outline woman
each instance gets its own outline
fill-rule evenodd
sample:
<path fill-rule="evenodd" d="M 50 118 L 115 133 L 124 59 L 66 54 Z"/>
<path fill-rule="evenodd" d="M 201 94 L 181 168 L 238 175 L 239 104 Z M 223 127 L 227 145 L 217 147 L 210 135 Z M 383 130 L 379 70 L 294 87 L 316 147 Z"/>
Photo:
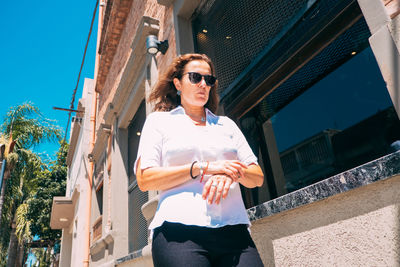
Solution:
<path fill-rule="evenodd" d="M 135 164 L 138 185 L 142 191 L 161 190 L 157 211 L 149 228 L 152 232 L 152 251 L 154 266 L 263 266 L 261 260 L 247 229 L 250 223 L 241 196 L 239 184 L 250 188 L 263 185 L 263 175 L 256 158 L 236 124 L 227 117 L 215 115 L 218 104 L 217 91 L 217 82 L 212 62 L 206 55 L 194 54 L 186 54 L 175 59 L 161 78 L 150 96 L 150 101 L 155 103 L 155 112 L 148 116 L 142 131 L 137 160 Z"/>

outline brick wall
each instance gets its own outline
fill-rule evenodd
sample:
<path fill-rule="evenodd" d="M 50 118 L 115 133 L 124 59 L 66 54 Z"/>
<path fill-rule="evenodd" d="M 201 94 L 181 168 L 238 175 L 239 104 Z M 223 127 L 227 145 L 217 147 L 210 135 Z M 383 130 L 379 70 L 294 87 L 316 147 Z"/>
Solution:
<path fill-rule="evenodd" d="M 175 31 L 173 17 L 173 5 L 172 5 L 166 10 L 163 21 L 161 21 L 161 22 L 163 26 L 162 30 L 160 34 L 160 39 L 162 40 L 166 40 L 166 38 L 169 42 L 169 48 L 164 56 L 158 55 L 157 59 L 159 66 L 158 64 L 158 69 L 161 74 L 172 61 L 172 59 L 176 57 L 176 46 Z M 187 38 L 191 38 L 193 37 L 189 37 Z"/>
<path fill-rule="evenodd" d="M 103 23 L 100 41 L 100 44 L 98 52 L 100 53 L 100 57 L 99 68 L 97 77 L 96 82 L 96 91 L 101 92 L 103 91 L 104 84 L 106 80 L 113 61 L 114 56 L 121 38 L 125 25 L 126 20 L 131 8 L 132 4 L 132 0 L 108 0 Z"/>
<path fill-rule="evenodd" d="M 158 54 L 157 59 L 160 72 L 172 61 L 172 59 L 176 54 L 175 35 L 173 23 L 173 10 L 172 6 L 168 8 L 158 4 L 156 0 L 148 0 L 146 1 L 133 1 L 126 19 L 120 38 L 116 47 L 114 55 L 110 62 L 100 62 L 99 67 L 99 73 L 107 73 L 102 79 L 104 81 L 99 80 L 96 87 L 100 93 L 99 96 L 99 107 L 98 122 L 101 122 L 107 107 L 116 91 L 120 82 L 123 71 L 132 51 L 131 45 L 139 25 L 140 20 L 144 16 L 148 16 L 156 19 L 160 21 L 160 26 L 159 39 L 162 40 L 169 39 L 169 48 L 166 55 Z M 106 43 L 111 47 L 114 46 L 118 35 L 109 35 L 110 40 Z M 115 17 L 111 17 L 110 20 L 118 19 L 118 15 Z M 101 86 L 101 82 L 103 82 L 104 86 Z"/>

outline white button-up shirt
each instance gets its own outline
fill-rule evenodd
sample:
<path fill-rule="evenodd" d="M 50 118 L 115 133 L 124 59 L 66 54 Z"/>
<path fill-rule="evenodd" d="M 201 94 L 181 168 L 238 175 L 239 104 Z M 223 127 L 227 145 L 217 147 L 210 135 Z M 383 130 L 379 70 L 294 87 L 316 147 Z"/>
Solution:
<path fill-rule="evenodd" d="M 182 165 L 198 161 L 239 160 L 247 165 L 254 163 L 257 164 L 257 160 L 241 131 L 232 120 L 224 116 L 216 116 L 206 108 L 206 126 L 196 126 L 186 114 L 181 105 L 169 112 L 153 112 L 147 118 L 142 131 L 137 158 L 141 157 L 141 168 L 175 166 Z M 164 221 L 181 223 L 187 225 L 203 226 L 212 228 L 238 224 L 250 224 L 241 195 L 239 184 L 234 182 L 231 186 L 227 197 L 218 204 L 214 203 L 210 205 L 202 197 L 203 187 L 210 175 L 205 175 L 202 184 L 199 178 L 189 181 L 170 189 L 161 191 L 157 210 L 154 218 L 148 229 L 152 230 L 162 225 Z"/>

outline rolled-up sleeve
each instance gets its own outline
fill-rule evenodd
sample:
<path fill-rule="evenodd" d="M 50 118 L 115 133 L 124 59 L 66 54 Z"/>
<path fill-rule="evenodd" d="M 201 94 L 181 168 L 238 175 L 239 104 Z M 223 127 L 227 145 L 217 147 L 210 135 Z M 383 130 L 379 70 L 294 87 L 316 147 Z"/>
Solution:
<path fill-rule="evenodd" d="M 229 119 L 232 125 L 233 133 L 234 137 L 234 141 L 236 145 L 237 150 L 237 154 L 238 160 L 247 165 L 253 164 L 257 164 L 258 166 L 258 160 L 256 156 L 254 154 L 245 137 L 242 132 L 237 125 L 233 121 Z"/>
<path fill-rule="evenodd" d="M 145 123 L 143 127 L 140 139 L 138 151 L 136 160 L 134 166 L 134 172 L 136 175 L 137 169 L 137 163 L 140 158 L 141 169 L 145 169 L 151 167 L 156 167 L 161 166 L 162 151 L 163 137 L 160 126 L 161 122 L 160 113 L 156 112 L 150 114 L 146 119 Z"/>

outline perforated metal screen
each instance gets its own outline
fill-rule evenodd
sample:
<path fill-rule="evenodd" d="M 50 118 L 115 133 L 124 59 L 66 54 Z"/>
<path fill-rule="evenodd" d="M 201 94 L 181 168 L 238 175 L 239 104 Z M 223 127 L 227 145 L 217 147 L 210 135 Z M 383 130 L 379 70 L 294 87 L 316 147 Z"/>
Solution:
<path fill-rule="evenodd" d="M 370 33 L 367 25 L 364 19 L 362 18 L 327 47 L 299 70 L 280 86 L 276 89 L 260 103 L 262 112 L 266 118 L 270 118 L 294 98 L 342 64 L 352 57 L 352 52 L 359 53 L 369 45 L 368 40 Z"/>
<path fill-rule="evenodd" d="M 148 229 L 147 222 L 144 217 L 141 210 L 142 205 L 148 201 L 148 192 L 142 192 L 136 184 L 136 177 L 133 172 L 134 165 L 137 155 L 138 147 L 140 138 L 140 134 L 146 118 L 145 102 L 143 101 L 137 111 L 128 128 L 128 157 L 129 191 L 128 189 L 129 196 L 128 200 L 129 202 L 128 206 L 129 210 L 129 253 L 140 249 L 147 245 L 148 241 Z"/>
<path fill-rule="evenodd" d="M 195 46 L 196 52 L 204 53 L 210 56 L 216 66 L 216 70 L 219 81 L 219 93 L 223 95 L 225 89 L 229 88 L 240 75 L 246 74 L 247 68 L 263 53 L 268 53 L 255 73 L 251 71 L 252 79 L 256 79 L 258 75 L 271 73 L 278 68 L 281 63 L 279 59 L 294 47 L 300 47 L 305 44 L 299 42 L 302 36 L 313 27 L 320 27 L 320 23 L 328 17 L 337 16 L 332 10 L 340 10 L 351 4 L 354 0 L 284 1 L 268 1 L 210 0 L 204 2 L 194 14 L 193 27 Z M 350 58 L 353 51 L 360 52 L 367 46 L 370 33 L 365 21 L 362 17 L 357 23 L 350 28 L 270 94 L 260 104 L 261 113 L 268 119 L 288 103 L 341 64 Z M 279 46 L 276 48 L 272 45 L 279 40 Z M 241 86 L 239 91 L 246 88 Z"/>
<path fill-rule="evenodd" d="M 148 244 L 148 229 L 147 222 L 144 217 L 141 211 L 141 206 L 148 201 L 148 192 L 142 192 L 136 185 L 129 193 L 129 252 L 132 252 L 141 249 Z"/>
<path fill-rule="evenodd" d="M 215 0 L 205 2 L 197 11 L 194 15 L 193 28 L 196 52 L 205 53 L 211 57 L 215 65 L 219 82 L 219 92 L 221 92 L 229 86 L 235 79 L 251 62 L 288 23 L 309 2 L 314 1 L 302 0 L 291 1 L 289 0 L 254 0 L 250 1 L 236 0 Z"/>

